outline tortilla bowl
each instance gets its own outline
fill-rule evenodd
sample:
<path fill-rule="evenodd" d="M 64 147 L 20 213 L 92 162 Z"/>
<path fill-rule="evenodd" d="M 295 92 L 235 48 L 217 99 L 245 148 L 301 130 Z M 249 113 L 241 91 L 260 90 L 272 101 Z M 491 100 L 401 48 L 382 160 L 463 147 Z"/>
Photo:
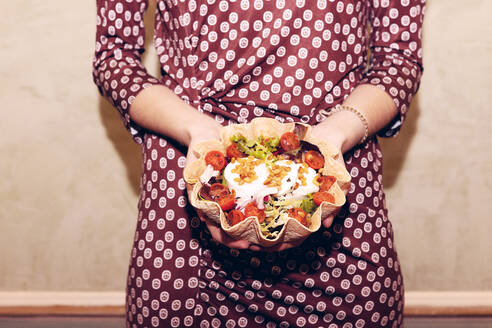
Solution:
<path fill-rule="evenodd" d="M 312 127 L 308 125 L 299 123 L 281 123 L 274 119 L 266 118 L 255 118 L 250 123 L 242 124 L 234 124 L 221 128 L 220 135 L 220 140 L 211 140 L 196 144 L 193 149 L 198 159 L 186 165 L 184 171 L 184 178 L 187 184 L 189 199 L 192 206 L 203 213 L 208 219 L 217 224 L 229 235 L 236 239 L 241 239 L 265 247 L 270 247 L 283 242 L 295 242 L 306 237 L 320 228 L 323 220 L 343 205 L 346 201 L 345 193 L 350 186 L 350 175 L 342 164 L 337 161 L 338 156 L 342 156 L 334 146 L 311 136 Z M 199 195 L 202 185 L 200 178 L 206 167 L 204 157 L 210 150 L 218 150 L 225 154 L 226 147 L 232 143 L 229 137 L 240 134 L 249 139 L 255 139 L 261 136 L 266 137 L 275 137 L 279 138 L 286 132 L 294 132 L 302 142 L 311 147 L 317 147 L 325 159 L 325 166 L 320 170 L 324 176 L 330 175 L 335 177 L 336 181 L 328 191 L 335 199 L 333 203 L 322 202 L 312 215 L 306 227 L 295 219 L 289 218 L 275 238 L 267 238 L 261 231 L 260 224 L 256 216 L 249 217 L 232 227 L 217 202 L 200 199 Z"/>

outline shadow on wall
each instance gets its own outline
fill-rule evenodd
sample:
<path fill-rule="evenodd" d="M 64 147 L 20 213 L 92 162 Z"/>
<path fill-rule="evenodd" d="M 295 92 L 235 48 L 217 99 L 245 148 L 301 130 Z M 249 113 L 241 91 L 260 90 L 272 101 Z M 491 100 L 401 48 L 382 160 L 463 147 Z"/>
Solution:
<path fill-rule="evenodd" d="M 393 187 L 396 183 L 405 163 L 411 144 L 417 132 L 418 128 L 417 123 L 420 112 L 419 97 L 418 93 L 413 99 L 407 116 L 400 133 L 396 138 L 381 138 L 380 142 L 383 154 L 384 187 L 387 189 Z"/>
<path fill-rule="evenodd" d="M 400 133 L 396 138 L 384 138 L 380 139 L 380 142 L 383 154 L 383 184 L 385 189 L 392 188 L 397 182 L 399 175 L 402 170 L 409 151 L 410 145 L 418 130 L 417 121 L 420 114 L 420 110 L 419 93 L 417 92 L 411 103 L 407 116 Z M 433 1 L 428 1 L 426 5 L 426 11 L 428 11 Z M 426 33 L 424 31 L 422 38 L 422 45 L 424 46 Z M 422 89 L 422 85 L 420 85 L 420 89 Z M 426 52 L 424 47 L 424 54 Z M 424 61 L 424 67 L 426 66 Z"/>
<path fill-rule="evenodd" d="M 129 132 L 126 130 L 117 110 L 103 97 L 99 95 L 99 111 L 102 123 L 105 128 L 108 139 L 111 141 L 119 156 L 121 161 L 126 167 L 128 182 L 130 184 L 135 195 L 139 195 L 139 187 L 141 171 L 141 162 L 142 158 L 140 146 L 135 143 L 130 136 Z M 156 9 L 156 5 L 155 1 L 150 1 L 144 19 L 146 32 L 145 39 L 145 49 L 150 49 L 153 45 L 154 15 Z M 146 61 L 149 51 L 145 51 L 142 56 L 142 62 Z M 151 74 L 159 78 L 159 69 L 155 72 L 150 71 Z M 158 58 L 150 58 L 156 61 L 157 67 L 161 67 Z"/>
<path fill-rule="evenodd" d="M 101 96 L 99 96 L 99 112 L 102 124 L 105 128 L 107 137 L 112 143 L 120 158 L 121 162 L 125 164 L 129 184 L 130 184 L 135 195 L 139 195 L 139 186 L 141 170 L 141 151 L 140 146 L 133 141 L 128 131 L 126 130 L 117 110 L 106 100 Z"/>

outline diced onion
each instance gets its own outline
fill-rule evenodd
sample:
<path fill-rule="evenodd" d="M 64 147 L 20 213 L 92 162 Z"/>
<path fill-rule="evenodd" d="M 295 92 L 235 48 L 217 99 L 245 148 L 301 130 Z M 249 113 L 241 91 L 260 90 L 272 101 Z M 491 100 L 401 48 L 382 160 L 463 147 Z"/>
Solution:
<path fill-rule="evenodd" d="M 236 209 L 237 209 L 241 210 L 245 208 L 248 203 L 252 202 L 253 198 L 249 196 L 245 196 L 243 197 L 239 197 L 236 201 Z"/>
<path fill-rule="evenodd" d="M 200 182 L 203 184 L 208 184 L 211 178 L 213 177 L 217 177 L 220 171 L 214 170 L 213 166 L 209 164 L 204 171 L 200 177 Z"/>

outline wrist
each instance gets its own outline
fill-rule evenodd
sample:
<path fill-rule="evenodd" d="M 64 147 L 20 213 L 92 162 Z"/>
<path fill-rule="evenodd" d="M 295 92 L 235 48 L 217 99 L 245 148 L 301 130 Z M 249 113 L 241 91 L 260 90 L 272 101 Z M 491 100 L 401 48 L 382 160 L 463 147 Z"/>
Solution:
<path fill-rule="evenodd" d="M 342 110 L 344 111 L 338 111 L 333 113 L 320 123 L 313 128 L 313 132 L 314 136 L 330 143 L 337 147 L 343 153 L 349 150 L 360 142 L 365 137 L 365 127 L 361 122 L 360 118 L 354 112 Z"/>
<path fill-rule="evenodd" d="M 179 143 L 188 146 L 196 140 L 219 138 L 219 132 L 220 124 L 210 117 L 198 111 L 180 98 L 164 85 L 154 85 L 141 91 L 136 97 L 130 108 L 130 115 L 135 122 L 148 129 L 173 139 Z"/>
<path fill-rule="evenodd" d="M 215 139 L 219 139 L 220 135 L 219 131 L 221 126 L 216 120 L 208 116 L 197 111 L 195 111 L 195 115 L 189 119 L 185 125 L 185 143 L 188 147 L 192 143 L 200 141 L 203 141 Z"/>

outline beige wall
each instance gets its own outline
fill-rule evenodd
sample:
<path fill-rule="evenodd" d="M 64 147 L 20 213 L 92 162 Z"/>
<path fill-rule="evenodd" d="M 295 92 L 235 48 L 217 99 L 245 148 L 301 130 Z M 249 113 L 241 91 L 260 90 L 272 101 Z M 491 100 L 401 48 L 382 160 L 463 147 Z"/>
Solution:
<path fill-rule="evenodd" d="M 91 80 L 91 62 L 95 24 L 95 1 L 50 1 L 0 1 L 0 32 L 0 102 L 1 106 L 0 171 L 0 290 L 119 290 L 123 288 L 136 215 L 137 187 L 140 167 L 138 147 L 131 142 L 116 113 L 99 95 Z M 429 2 L 424 32 L 425 72 L 421 89 L 402 133 L 397 139 L 384 141 L 385 159 L 385 182 L 391 217 L 396 231 L 396 240 L 404 270 L 407 290 L 492 290 L 492 248 L 490 206 L 492 183 L 491 129 L 492 79 L 492 26 L 488 23 L 492 2 L 475 0 L 465 2 L 454 0 L 434 0 Z M 145 60 L 151 71 L 156 71 L 156 61 L 149 54 Z"/>

